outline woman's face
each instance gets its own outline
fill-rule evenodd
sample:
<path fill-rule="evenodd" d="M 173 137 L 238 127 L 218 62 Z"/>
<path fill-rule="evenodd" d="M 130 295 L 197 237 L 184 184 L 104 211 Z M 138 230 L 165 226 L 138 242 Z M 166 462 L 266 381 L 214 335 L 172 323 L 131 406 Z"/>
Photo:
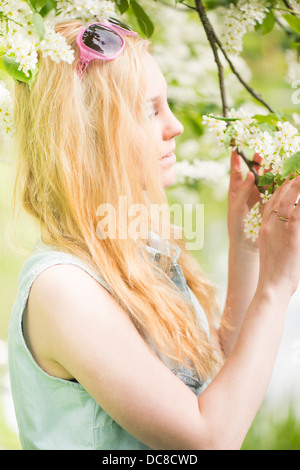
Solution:
<path fill-rule="evenodd" d="M 156 61 L 151 55 L 147 53 L 144 58 L 144 64 L 146 76 L 147 101 L 149 104 L 149 118 L 153 120 L 154 137 L 156 141 L 159 151 L 158 157 L 161 170 L 162 183 L 164 187 L 168 187 L 174 182 L 176 174 L 175 175 L 174 163 L 176 162 L 175 149 L 175 137 L 181 134 L 184 130 L 182 125 L 175 117 L 169 108 L 167 96 L 167 86 L 166 81 Z"/>

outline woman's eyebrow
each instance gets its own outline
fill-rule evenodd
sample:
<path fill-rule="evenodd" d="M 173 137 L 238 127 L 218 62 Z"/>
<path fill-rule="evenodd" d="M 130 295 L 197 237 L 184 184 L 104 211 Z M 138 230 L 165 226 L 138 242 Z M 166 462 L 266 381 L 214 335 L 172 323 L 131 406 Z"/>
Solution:
<path fill-rule="evenodd" d="M 159 95 L 148 99 L 147 101 L 151 102 L 153 103 L 158 102 L 162 100 L 162 97 Z"/>

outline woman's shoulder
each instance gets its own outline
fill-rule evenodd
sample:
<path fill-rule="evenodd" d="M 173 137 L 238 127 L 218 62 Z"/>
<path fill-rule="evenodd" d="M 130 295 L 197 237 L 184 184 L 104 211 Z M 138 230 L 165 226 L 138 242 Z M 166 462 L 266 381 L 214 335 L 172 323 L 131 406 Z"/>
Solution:
<path fill-rule="evenodd" d="M 110 287 L 100 274 L 94 268 L 79 257 L 53 246 L 46 245 L 39 241 L 35 245 L 30 255 L 25 261 L 20 272 L 18 285 L 20 291 L 26 291 L 31 289 L 33 284 L 46 285 L 51 281 L 52 289 L 54 284 L 58 288 L 60 284 L 67 286 L 68 283 L 72 283 L 77 279 L 86 279 L 92 282 L 97 282 L 110 291 Z"/>

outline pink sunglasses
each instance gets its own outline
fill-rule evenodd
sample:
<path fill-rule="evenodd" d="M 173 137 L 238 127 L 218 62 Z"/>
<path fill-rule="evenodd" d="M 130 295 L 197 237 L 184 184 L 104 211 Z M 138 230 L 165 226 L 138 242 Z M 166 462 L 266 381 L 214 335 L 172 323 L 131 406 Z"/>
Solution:
<path fill-rule="evenodd" d="M 104 18 L 99 22 L 89 25 L 88 28 L 82 28 L 78 35 L 76 40 L 80 51 L 80 57 L 76 68 L 80 79 L 92 60 L 97 59 L 105 61 L 113 60 L 121 54 L 125 48 L 126 44 L 123 36 L 134 36 L 138 34 L 132 30 L 125 24 L 114 18 L 110 18 L 106 20 Z"/>

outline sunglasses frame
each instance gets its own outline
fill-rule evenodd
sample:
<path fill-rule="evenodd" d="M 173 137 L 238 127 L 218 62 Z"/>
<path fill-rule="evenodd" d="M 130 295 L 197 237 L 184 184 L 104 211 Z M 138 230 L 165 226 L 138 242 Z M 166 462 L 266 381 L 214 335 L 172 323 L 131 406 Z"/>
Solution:
<path fill-rule="evenodd" d="M 86 70 L 89 64 L 92 60 L 96 59 L 104 61 L 109 61 L 113 60 L 121 54 L 125 48 L 126 43 L 123 36 L 136 36 L 137 33 L 129 29 L 130 30 L 125 29 L 110 22 L 109 19 L 101 19 L 101 21 L 90 24 L 87 28 L 82 28 L 77 36 L 76 41 L 80 51 L 80 57 L 78 61 L 76 69 L 79 77 L 81 80 L 82 75 Z M 122 42 L 121 48 L 113 55 L 109 56 L 109 57 L 85 45 L 83 41 L 83 35 L 90 27 L 95 25 L 99 25 L 103 27 L 107 30 L 117 34 L 120 38 Z M 113 18 L 111 19 L 115 21 L 119 21 Z"/>

